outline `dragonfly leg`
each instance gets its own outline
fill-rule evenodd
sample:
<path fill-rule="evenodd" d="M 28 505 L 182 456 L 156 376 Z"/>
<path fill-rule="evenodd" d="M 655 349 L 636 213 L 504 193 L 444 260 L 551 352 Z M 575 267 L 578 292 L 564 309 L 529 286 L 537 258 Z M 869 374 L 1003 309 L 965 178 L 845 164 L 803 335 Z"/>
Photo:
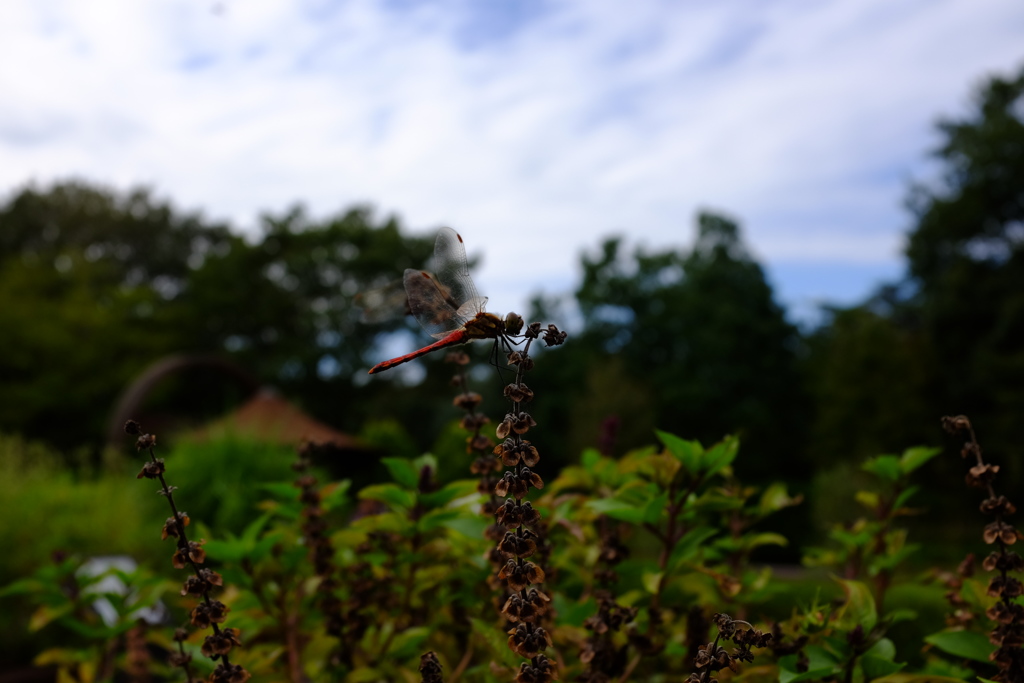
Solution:
<path fill-rule="evenodd" d="M 501 334 L 494 339 L 489 356 L 489 365 L 495 368 L 498 374 L 500 383 L 501 382 L 503 386 L 506 382 L 502 370 L 502 366 L 499 355 L 499 344 L 502 339 Z"/>

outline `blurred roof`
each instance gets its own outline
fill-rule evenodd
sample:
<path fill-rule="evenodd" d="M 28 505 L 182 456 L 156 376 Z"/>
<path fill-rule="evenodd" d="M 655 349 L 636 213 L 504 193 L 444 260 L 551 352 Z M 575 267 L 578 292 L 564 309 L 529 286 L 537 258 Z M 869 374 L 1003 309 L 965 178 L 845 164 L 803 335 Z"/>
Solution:
<path fill-rule="evenodd" d="M 298 447 L 305 442 L 342 449 L 366 450 L 355 438 L 320 422 L 302 412 L 299 408 L 285 400 L 270 388 L 263 388 L 236 410 L 202 428 L 195 434 L 200 438 L 209 438 L 226 434 L 248 437 L 263 441 Z"/>

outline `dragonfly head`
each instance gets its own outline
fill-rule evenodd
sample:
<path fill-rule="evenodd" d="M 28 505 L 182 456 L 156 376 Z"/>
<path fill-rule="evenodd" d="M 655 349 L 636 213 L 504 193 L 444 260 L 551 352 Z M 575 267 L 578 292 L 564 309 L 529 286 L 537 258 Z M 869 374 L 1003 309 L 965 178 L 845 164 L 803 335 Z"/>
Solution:
<path fill-rule="evenodd" d="M 506 316 L 503 324 L 505 333 L 514 336 L 521 333 L 524 323 L 523 318 L 514 312 L 510 312 Z"/>

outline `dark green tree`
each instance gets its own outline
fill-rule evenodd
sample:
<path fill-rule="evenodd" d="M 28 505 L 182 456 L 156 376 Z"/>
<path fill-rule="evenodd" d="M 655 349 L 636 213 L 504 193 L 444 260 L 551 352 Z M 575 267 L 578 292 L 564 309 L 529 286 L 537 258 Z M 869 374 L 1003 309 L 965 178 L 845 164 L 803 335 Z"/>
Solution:
<path fill-rule="evenodd" d="M 942 182 L 913 189 L 910 205 L 917 219 L 907 246 L 910 276 L 917 289 L 915 301 L 936 353 L 935 371 L 941 387 L 934 399 L 935 414 L 969 413 L 989 448 L 1008 453 L 1020 440 L 1020 426 L 1024 408 L 1024 68 L 1011 78 L 992 77 L 978 90 L 973 110 L 960 120 L 946 120 L 939 125 L 944 141 L 936 153 L 944 168 Z"/>
<path fill-rule="evenodd" d="M 767 475 L 783 465 L 795 472 L 802 440 L 803 387 L 798 368 L 799 335 L 776 302 L 760 265 L 748 254 L 735 221 L 704 212 L 698 217 L 696 241 L 691 251 L 637 249 L 627 257 L 618 238 L 605 241 L 596 257 L 583 257 L 583 281 L 575 295 L 583 317 L 583 329 L 559 354 L 560 371 L 578 375 L 573 384 L 586 390 L 570 402 L 569 420 L 576 445 L 597 445 L 601 416 L 621 417 L 621 448 L 650 442 L 650 428 L 657 427 L 710 443 L 739 430 L 751 455 L 746 464 L 748 475 Z"/>
<path fill-rule="evenodd" d="M 815 409 L 810 433 L 809 452 L 819 455 L 824 469 L 843 463 L 858 463 L 875 454 L 894 451 L 902 444 L 922 444 L 935 442 L 935 414 L 928 398 L 935 392 L 934 352 L 926 333 L 916 321 L 916 313 L 894 295 L 894 289 L 883 290 L 866 304 L 851 308 L 835 308 L 828 311 L 828 322 L 809 335 L 806 379 Z M 906 315 L 899 315 L 896 310 L 906 310 Z"/>
<path fill-rule="evenodd" d="M 162 356 L 173 353 L 215 354 L 230 357 L 263 381 L 276 386 L 331 423 L 355 430 L 376 399 L 383 401 L 388 382 L 362 386 L 352 380 L 370 365 L 381 336 L 409 324 L 400 316 L 377 325 L 364 325 L 355 294 L 397 280 L 405 267 L 423 265 L 432 250 L 432 237 L 406 237 L 393 217 L 378 222 L 368 208 L 355 208 L 321 221 L 311 220 L 300 208 L 262 218 L 259 233 L 246 239 L 199 215 L 181 212 L 142 188 L 125 192 L 71 181 L 43 189 L 28 186 L 0 206 L 0 358 L 0 430 L 19 432 L 67 447 L 98 443 L 116 396 L 137 373 Z M 164 398 L 174 410 L 185 410 L 205 400 L 194 384 Z"/>
<path fill-rule="evenodd" d="M 174 310 L 181 327 L 200 348 L 224 349 L 243 365 L 300 402 L 306 409 L 328 422 L 354 431 L 359 429 L 374 405 L 372 397 L 401 406 L 404 398 L 395 400 L 390 381 L 358 382 L 373 363 L 384 336 L 399 329 L 418 329 L 410 319 L 403 319 L 401 301 L 394 316 L 369 325 L 357 297 L 360 293 L 390 285 L 399 287 L 404 268 L 421 267 L 433 251 L 433 235 L 414 237 L 405 235 L 395 217 L 376 222 L 369 208 L 354 208 L 321 221 L 312 220 L 299 206 L 277 216 L 263 216 L 259 238 L 252 242 L 238 238 L 228 252 L 208 259 L 191 277 Z"/>
<path fill-rule="evenodd" d="M 179 212 L 141 188 L 123 194 L 73 181 L 42 190 L 29 185 L 0 206 L 0 330 L 0 375 L 4 389 L 0 394 L 0 430 L 20 432 L 67 447 L 78 446 L 102 433 L 106 413 L 118 392 L 141 367 L 178 347 L 177 332 L 160 321 L 160 312 L 180 295 L 193 268 L 208 255 L 223 248 L 231 238 L 225 227 L 205 222 L 200 215 Z"/>
<path fill-rule="evenodd" d="M 833 458 L 852 462 L 878 452 L 894 452 L 909 443 L 935 443 L 939 438 L 938 421 L 941 415 L 968 413 L 995 453 L 1013 453 L 1021 439 L 1020 420 L 1024 412 L 1024 71 L 1011 78 L 991 78 L 978 91 L 973 109 L 961 119 L 940 122 L 941 144 L 935 153 L 943 172 L 938 182 L 912 188 L 908 203 L 916 220 L 907 237 L 908 274 L 902 282 L 883 287 L 862 305 L 831 312 L 829 322 L 812 335 L 808 377 L 816 408 L 811 449 Z M 955 465 L 937 461 L 933 469 L 947 468 L 934 476 L 953 475 Z"/>

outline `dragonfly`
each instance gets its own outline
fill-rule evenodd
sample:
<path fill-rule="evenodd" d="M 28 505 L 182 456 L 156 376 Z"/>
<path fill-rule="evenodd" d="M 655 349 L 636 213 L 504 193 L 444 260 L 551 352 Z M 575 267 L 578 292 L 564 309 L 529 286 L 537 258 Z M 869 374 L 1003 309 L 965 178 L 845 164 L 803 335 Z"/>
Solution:
<path fill-rule="evenodd" d="M 454 229 L 445 227 L 440 230 L 435 243 L 434 256 L 435 274 L 424 270 L 406 269 L 403 280 L 408 310 L 428 333 L 438 341 L 410 353 L 379 363 L 369 370 L 369 374 L 375 374 L 413 360 L 437 350 L 481 339 L 505 340 L 519 333 L 524 323 L 520 317 L 511 313 L 504 319 L 485 311 L 486 298 L 479 295 L 470 275 L 463 239 Z"/>

